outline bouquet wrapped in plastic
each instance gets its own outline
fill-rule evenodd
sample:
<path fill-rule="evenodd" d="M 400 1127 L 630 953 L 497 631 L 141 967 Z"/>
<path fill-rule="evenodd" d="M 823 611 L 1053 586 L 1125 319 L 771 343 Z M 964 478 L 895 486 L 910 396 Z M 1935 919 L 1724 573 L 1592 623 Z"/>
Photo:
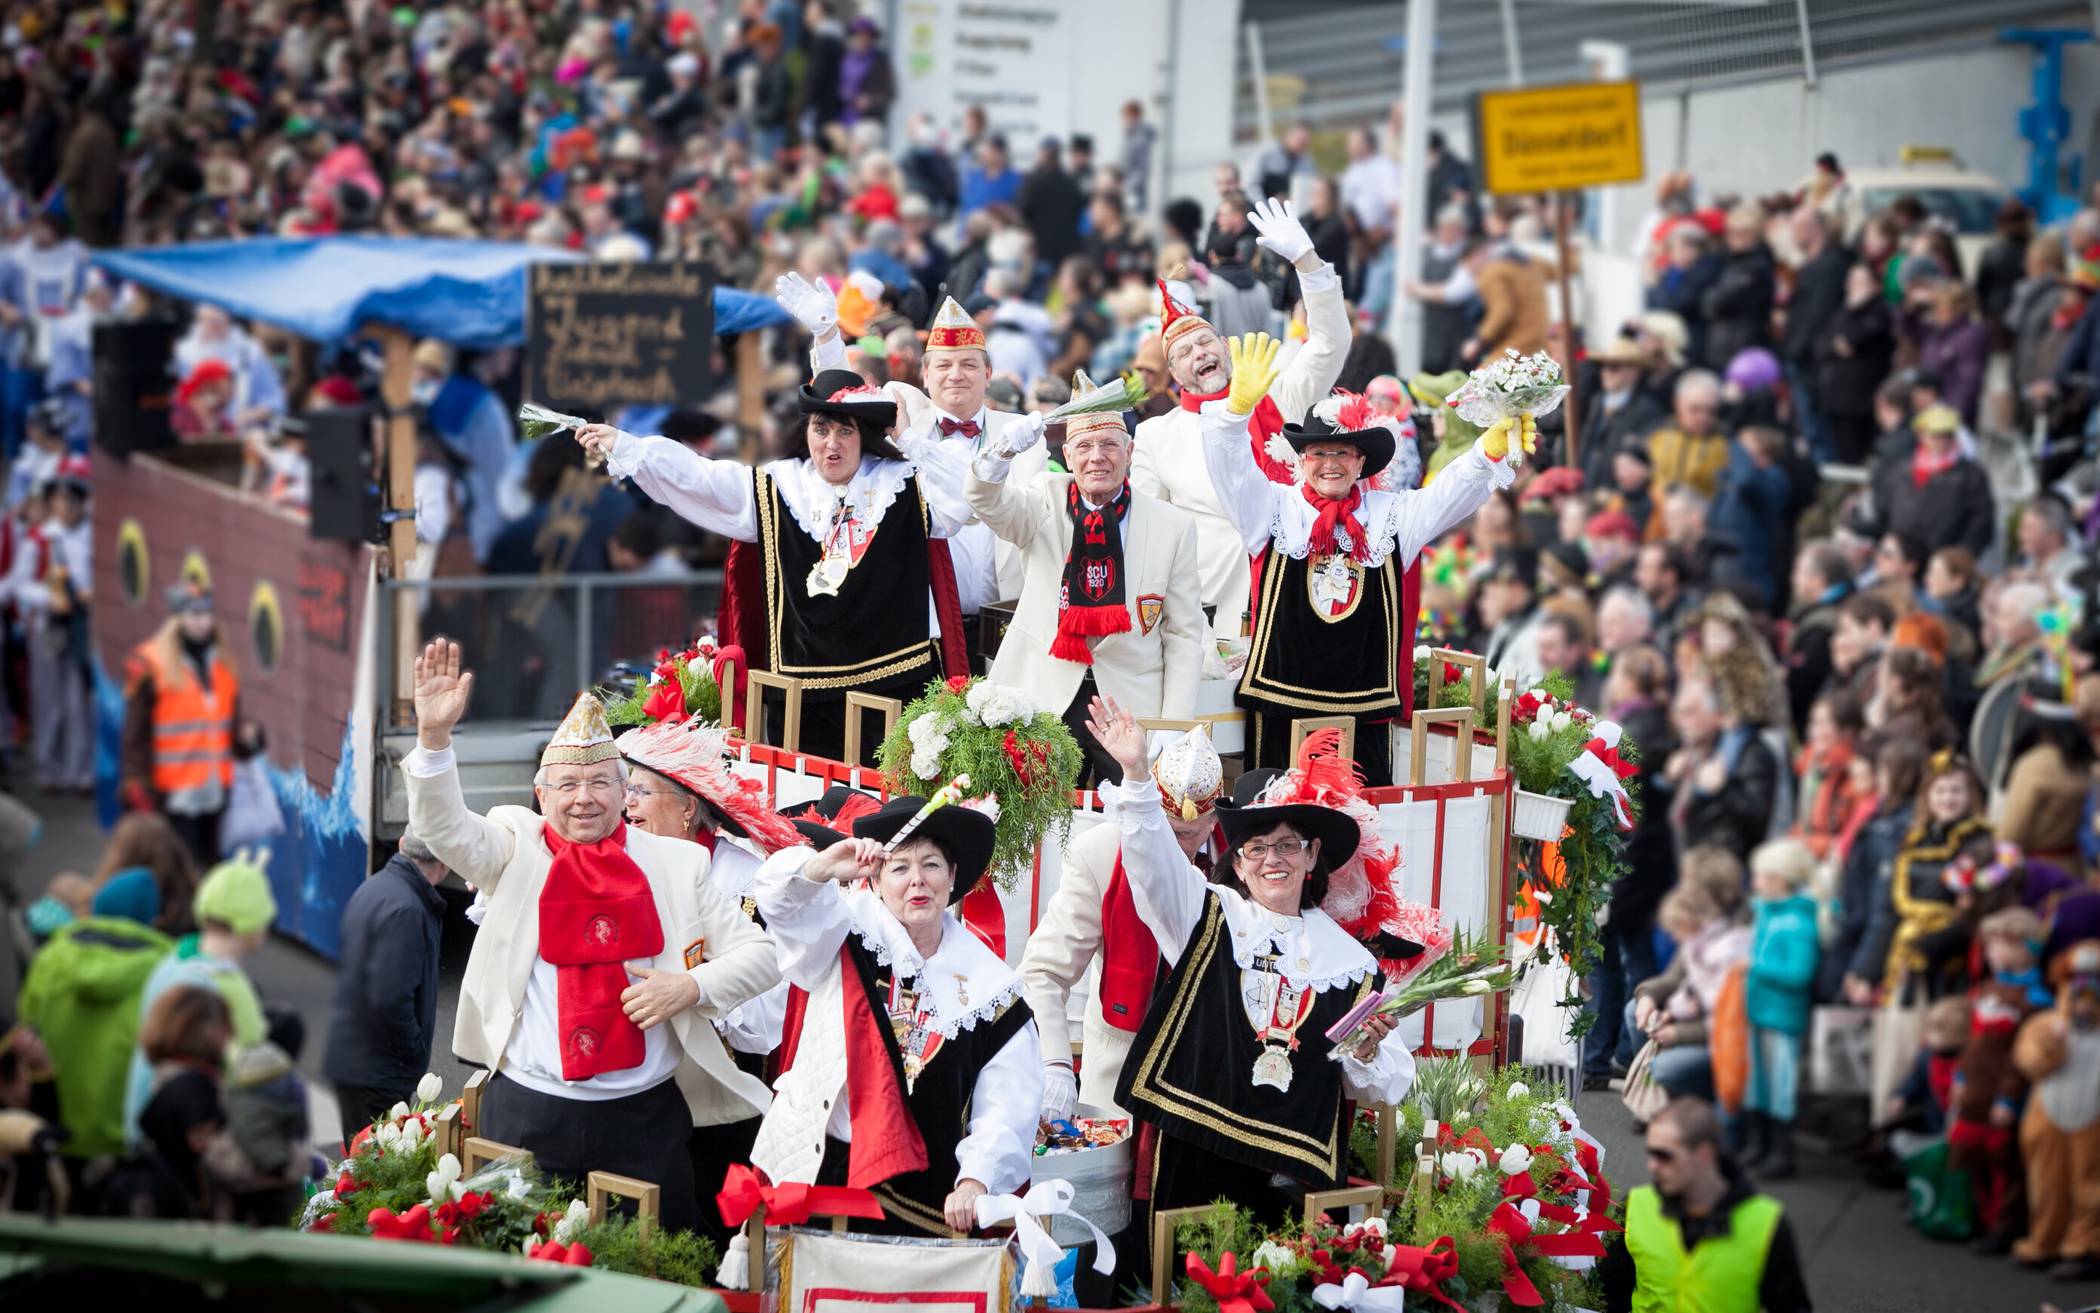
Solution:
<path fill-rule="evenodd" d="M 1544 351 L 1521 357 L 1514 349 L 1507 349 L 1502 356 L 1483 363 L 1446 402 L 1466 421 L 1485 428 L 1500 420 L 1529 414 L 1536 418 L 1555 411 L 1570 391 L 1560 364 Z M 1514 466 L 1522 463 L 1522 445 L 1512 441 L 1508 457 Z"/>

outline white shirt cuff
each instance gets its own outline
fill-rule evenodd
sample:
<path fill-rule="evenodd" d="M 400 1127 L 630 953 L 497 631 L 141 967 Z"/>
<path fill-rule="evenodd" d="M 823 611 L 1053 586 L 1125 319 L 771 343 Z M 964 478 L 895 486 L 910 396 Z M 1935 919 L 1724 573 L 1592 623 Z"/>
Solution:
<path fill-rule="evenodd" d="M 631 434 L 620 432 L 605 466 L 608 476 L 616 480 L 634 477 L 643 463 L 644 453 L 643 440 Z"/>
<path fill-rule="evenodd" d="M 449 745 L 435 751 L 426 749 L 419 745 L 404 756 L 401 765 L 406 774 L 419 778 L 433 778 L 456 768 L 455 750 Z"/>
<path fill-rule="evenodd" d="M 1318 268 L 1309 272 L 1301 270 L 1299 274 L 1301 292 L 1307 294 L 1327 291 L 1339 286 L 1341 280 L 1331 263 L 1322 262 Z"/>

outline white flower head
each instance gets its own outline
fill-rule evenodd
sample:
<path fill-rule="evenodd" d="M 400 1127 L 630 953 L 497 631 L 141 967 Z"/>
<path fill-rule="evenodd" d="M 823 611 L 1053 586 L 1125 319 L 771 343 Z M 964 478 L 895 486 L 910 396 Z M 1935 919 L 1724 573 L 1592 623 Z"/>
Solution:
<path fill-rule="evenodd" d="M 576 1234 L 589 1225 L 589 1206 L 583 1199 L 572 1200 L 564 1216 L 555 1222 L 552 1231 L 552 1239 L 565 1245 L 572 1242 Z"/>
<path fill-rule="evenodd" d="M 1253 1251 L 1248 1262 L 1250 1268 L 1264 1268 L 1277 1276 L 1288 1276 L 1297 1272 L 1301 1261 L 1298 1255 L 1287 1246 L 1270 1240 L 1266 1240 Z"/>
<path fill-rule="evenodd" d="M 1491 992 L 1493 985 L 1483 978 L 1465 981 L 1461 988 L 1464 995 L 1481 995 Z"/>
<path fill-rule="evenodd" d="M 411 1114 L 411 1110 L 405 1102 L 397 1102 L 389 1111 L 387 1115 L 388 1120 L 397 1123 Z"/>
<path fill-rule="evenodd" d="M 987 714 L 987 708 L 992 702 L 997 691 L 989 681 L 979 679 L 969 687 L 964 698 L 965 706 L 969 714 L 980 722 L 989 725 L 994 723 Z"/>
<path fill-rule="evenodd" d="M 1533 720 L 1528 728 L 1528 734 L 1534 741 L 1542 741 L 1549 737 L 1552 731 L 1548 720 L 1545 716 L 1541 716 Z"/>
<path fill-rule="evenodd" d="M 528 1197 L 532 1188 L 532 1183 L 521 1173 L 512 1173 L 506 1183 L 505 1192 L 511 1199 L 522 1200 Z"/>
<path fill-rule="evenodd" d="M 422 1141 L 424 1133 L 422 1122 L 415 1118 L 410 1118 L 402 1123 L 400 1130 L 400 1142 L 403 1149 L 412 1152 Z"/>
<path fill-rule="evenodd" d="M 1430 659 L 1432 650 L 1428 645 L 1419 645 L 1414 648 L 1413 659 L 1417 662 L 1422 662 Z"/>
<path fill-rule="evenodd" d="M 1552 731 L 1558 733 L 1567 730 L 1572 722 L 1571 715 L 1567 711 L 1563 710 L 1555 712 L 1551 719 Z"/>
<path fill-rule="evenodd" d="M 1513 1176 L 1528 1172 L 1532 1162 L 1532 1153 L 1527 1146 L 1520 1144 L 1512 1144 L 1503 1151 L 1498 1163 L 1500 1169 L 1506 1176 Z"/>
<path fill-rule="evenodd" d="M 1517 1099 L 1525 1097 L 1530 1093 L 1528 1085 L 1520 1081 L 1513 1081 L 1507 1089 L 1507 1097 L 1511 1099 Z"/>
<path fill-rule="evenodd" d="M 934 779 L 940 774 L 940 761 L 939 752 L 947 746 L 943 743 L 939 749 L 928 750 L 915 750 L 911 756 L 910 769 L 914 777 L 921 779 Z"/>
<path fill-rule="evenodd" d="M 417 1102 L 421 1105 L 433 1104 L 439 1099 L 443 1091 L 443 1080 L 436 1072 L 426 1072 L 417 1084 L 416 1091 Z"/>
<path fill-rule="evenodd" d="M 426 1175 L 426 1188 L 433 1203 L 441 1204 L 454 1201 L 465 1194 L 465 1188 L 458 1184 L 462 1171 L 461 1161 L 454 1155 L 448 1152 L 439 1160 L 435 1169 Z"/>
<path fill-rule="evenodd" d="M 1479 1149 L 1471 1147 L 1445 1153 L 1441 1156 L 1440 1165 L 1445 1175 L 1459 1182 L 1470 1181 L 1485 1165 L 1486 1157 Z"/>

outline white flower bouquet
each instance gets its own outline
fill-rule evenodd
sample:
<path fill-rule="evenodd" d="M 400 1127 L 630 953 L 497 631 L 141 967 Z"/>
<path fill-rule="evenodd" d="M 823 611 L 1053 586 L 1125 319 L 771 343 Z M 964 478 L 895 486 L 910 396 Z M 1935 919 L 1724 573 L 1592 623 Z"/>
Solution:
<path fill-rule="evenodd" d="M 1544 351 L 1526 356 L 1510 349 L 1472 371 L 1466 382 L 1446 401 L 1463 419 L 1484 429 L 1503 419 L 1529 414 L 1537 418 L 1555 411 L 1570 391 L 1560 364 Z M 1522 463 L 1522 444 L 1512 441 L 1508 457 L 1513 465 Z"/>

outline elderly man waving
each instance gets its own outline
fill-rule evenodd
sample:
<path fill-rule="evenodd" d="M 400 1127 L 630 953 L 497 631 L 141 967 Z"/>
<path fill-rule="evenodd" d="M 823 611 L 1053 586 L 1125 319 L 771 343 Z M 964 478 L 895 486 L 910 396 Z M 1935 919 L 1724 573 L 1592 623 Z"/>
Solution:
<path fill-rule="evenodd" d="M 1198 523 L 1202 602 L 1215 609 L 1215 631 L 1222 637 L 1238 637 L 1250 600 L 1249 556 L 1225 500 L 1206 467 L 1202 407 L 1226 398 L 1234 368 L 1225 340 L 1211 323 L 1177 302 L 1162 282 L 1161 340 L 1180 403 L 1175 409 L 1137 425 L 1131 483 L 1138 490 L 1188 511 Z M 1249 418 L 1249 444 L 1266 477 L 1289 484 L 1291 472 L 1268 456 L 1285 423 L 1296 423 L 1335 386 L 1353 339 L 1340 278 L 1315 252 L 1312 239 L 1287 202 L 1270 198 L 1247 215 L 1262 244 L 1298 270 L 1306 323 L 1306 339 Z"/>
<path fill-rule="evenodd" d="M 625 770 L 597 699 L 584 694 L 546 747 L 534 785 L 539 812 L 508 805 L 477 816 L 464 803 L 450 739 L 473 687 L 456 642 L 431 642 L 414 665 L 418 746 L 403 759 L 412 829 L 444 863 L 486 894 L 488 904 L 462 982 L 454 1039 L 456 1053 L 493 1071 L 478 1133 L 529 1150 L 549 1176 L 579 1181 L 597 1169 L 658 1183 L 665 1226 L 690 1229 L 703 1220 L 685 1146 L 692 1128 L 744 1120 L 768 1107 L 766 1086 L 738 1069 L 710 1023 L 779 982 L 775 945 L 708 881 L 707 851 L 699 845 L 645 833 L 623 821 Z"/>
<path fill-rule="evenodd" d="M 982 522 L 1020 551 L 1024 576 L 1020 602 L 991 670 L 992 681 L 1025 690 L 1044 708 L 1059 711 L 1088 753 L 1081 783 L 1108 777 L 1113 764 L 1083 730 L 1087 707 L 1098 691 L 1143 717 L 1186 718 L 1192 715 L 1207 630 L 1201 606 L 1196 526 L 1188 514 L 1130 487 L 1131 439 L 1119 412 L 1075 416 L 1067 422 L 1063 459 L 1073 473 L 1010 477 L 1015 457 L 1041 440 L 1045 421 L 1040 414 L 1021 416 L 971 463 L 965 496 Z M 1074 382 L 1075 394 L 1093 386 L 1082 374 Z"/>

